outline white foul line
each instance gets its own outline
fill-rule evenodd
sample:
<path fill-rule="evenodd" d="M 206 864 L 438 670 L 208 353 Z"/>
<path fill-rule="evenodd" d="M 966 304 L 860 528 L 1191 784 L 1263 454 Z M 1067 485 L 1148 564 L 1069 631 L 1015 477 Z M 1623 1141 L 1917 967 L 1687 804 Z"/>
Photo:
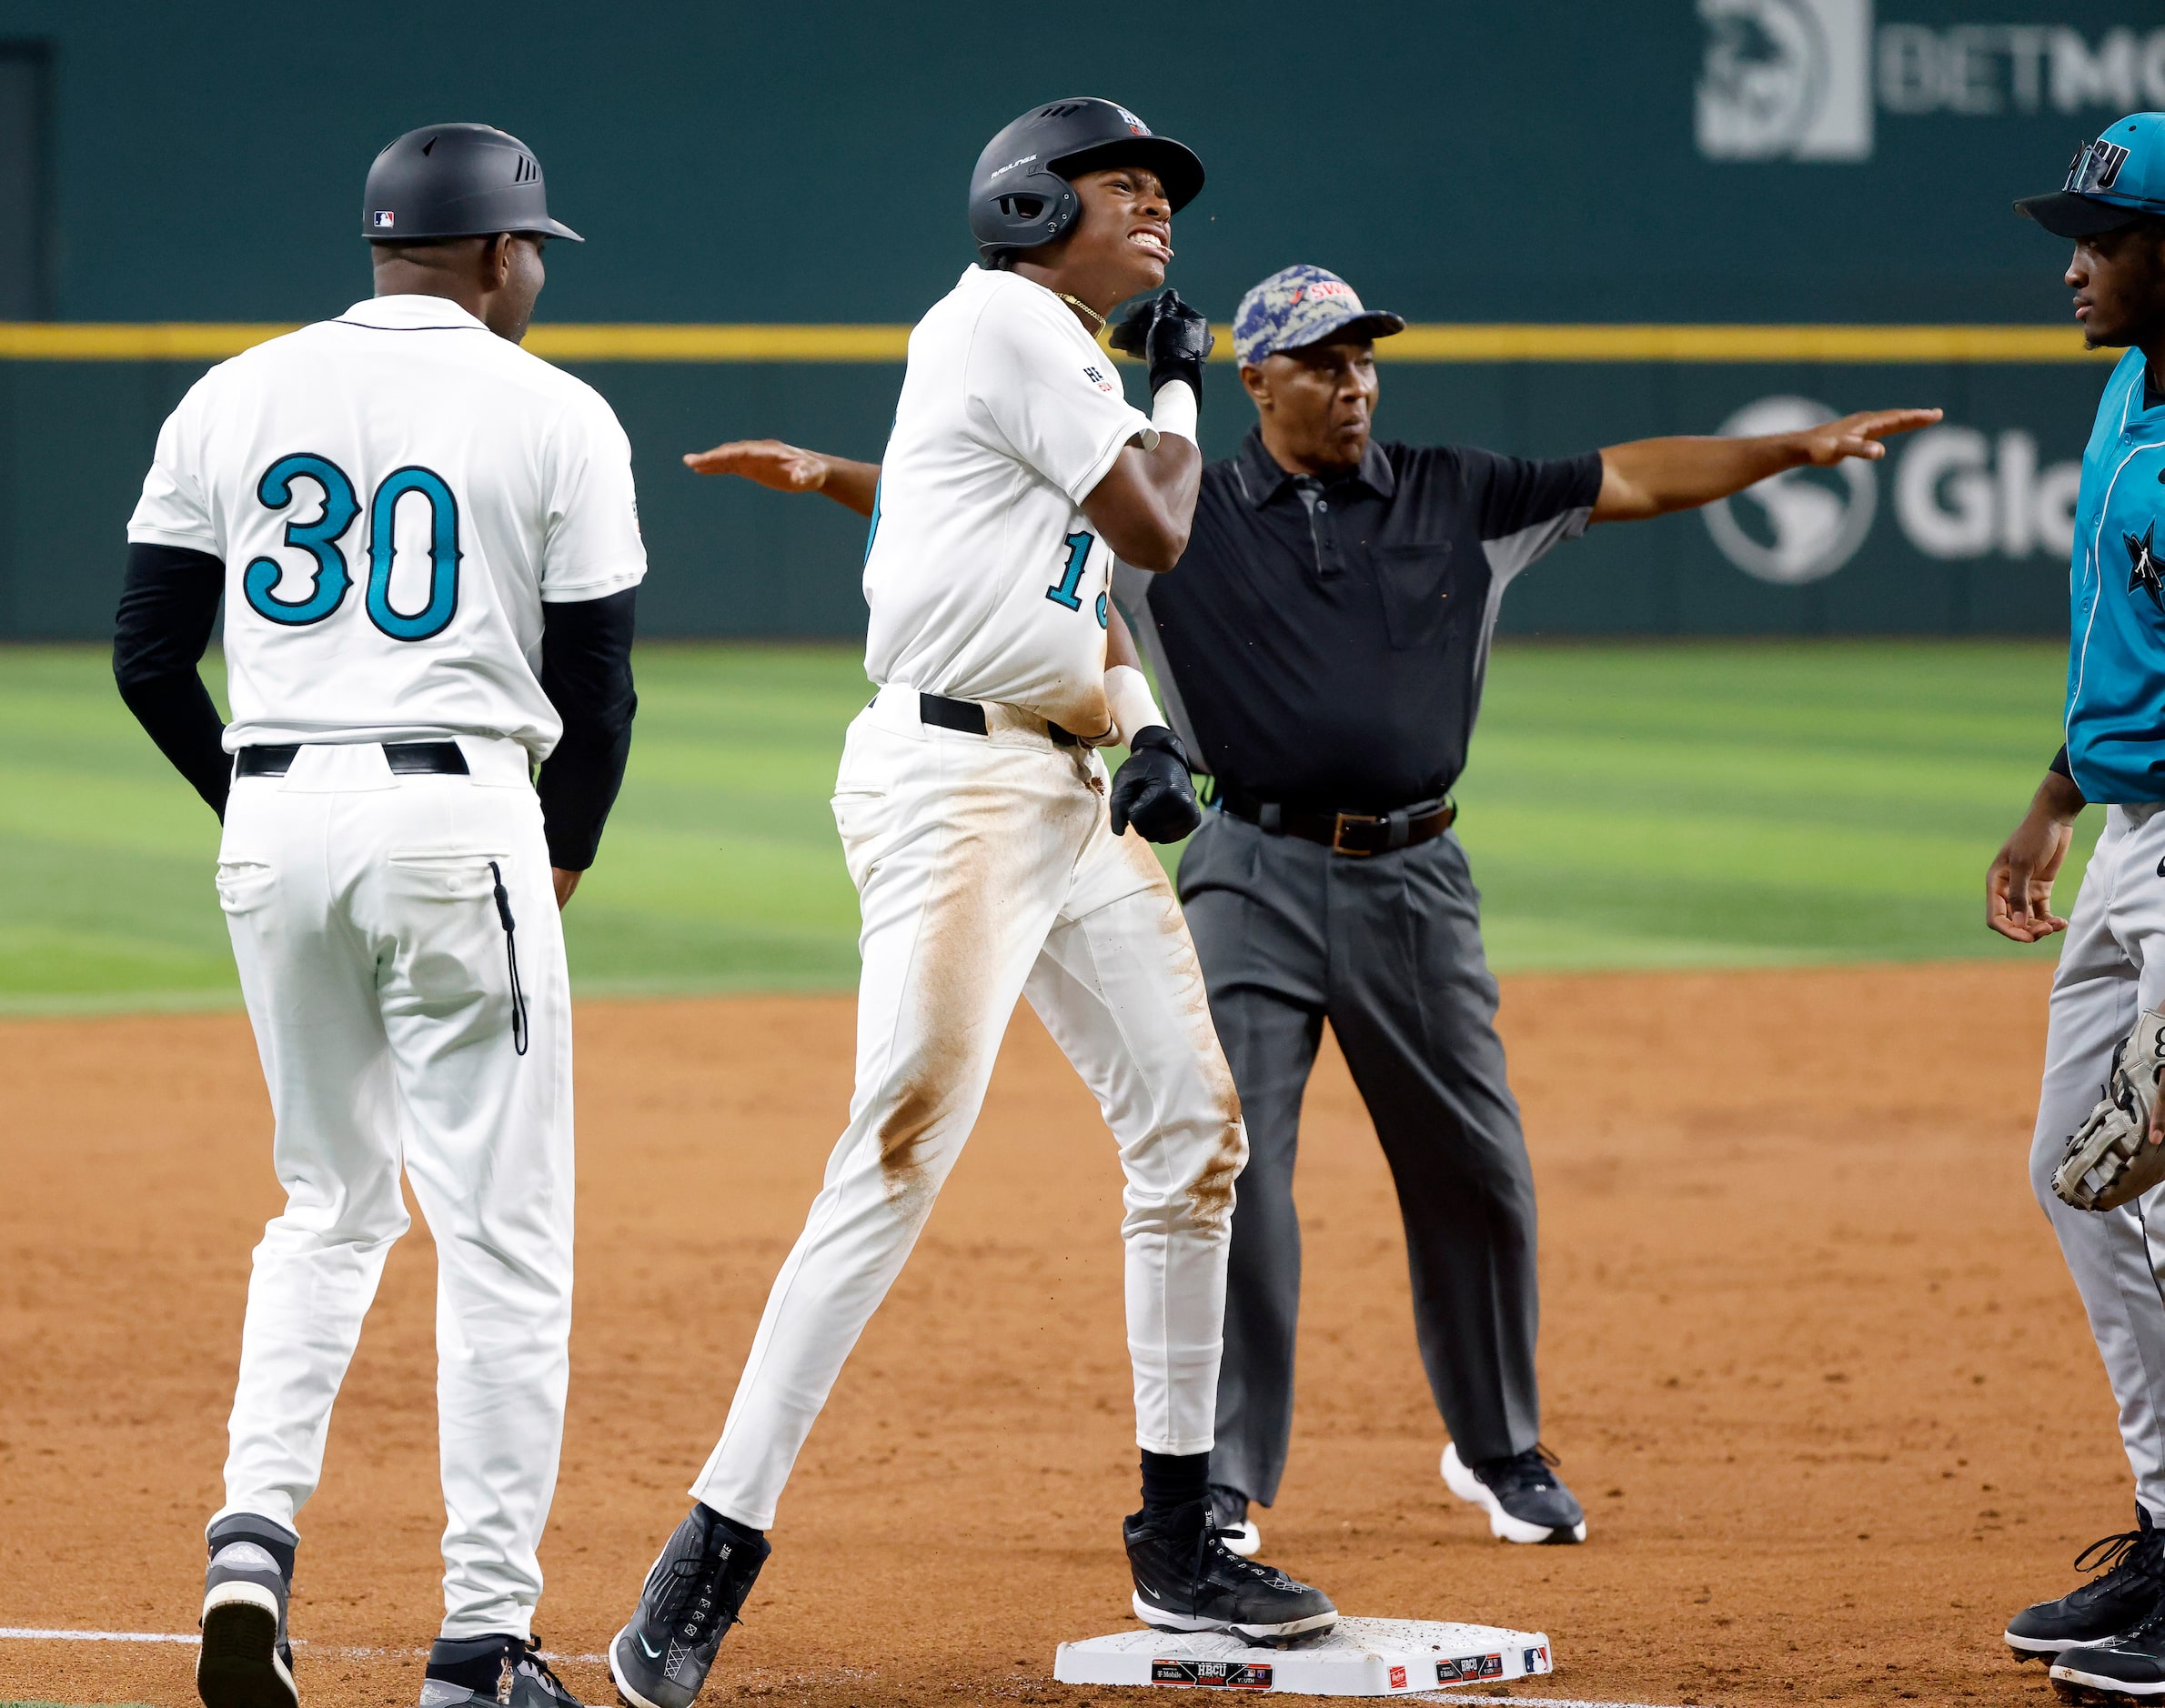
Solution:
<path fill-rule="evenodd" d="M 0 1627 L 0 1640 L 97 1642 L 141 1643 L 167 1643 L 199 1646 L 202 1638 L 196 1633 L 166 1633 L 67 1629 Z M 428 1649 L 394 1649 L 311 1644 L 305 1639 L 293 1639 L 293 1646 L 300 1650 L 314 1647 L 317 1653 L 352 1657 L 397 1655 L 426 1657 Z M 552 1663 L 559 1660 L 597 1664 L 607 1661 L 603 1654 L 567 1655 L 543 1651 L 540 1657 Z"/>

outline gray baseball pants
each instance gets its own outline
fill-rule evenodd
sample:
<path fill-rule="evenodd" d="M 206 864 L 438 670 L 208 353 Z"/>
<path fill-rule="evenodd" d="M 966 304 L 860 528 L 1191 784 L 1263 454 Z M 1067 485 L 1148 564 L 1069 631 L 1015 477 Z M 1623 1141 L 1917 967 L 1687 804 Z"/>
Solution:
<path fill-rule="evenodd" d="M 2085 874 L 2062 945 L 2051 994 L 2045 1069 L 2030 1159 L 2031 1185 L 2052 1226 L 2089 1318 L 2119 1409 L 2119 1427 L 2141 1505 L 2155 1518 L 2165 1521 L 2165 1299 L 2158 1279 L 2165 1251 L 2165 1187 L 2110 1212 L 2088 1212 L 2067 1206 L 2050 1190 L 2065 1141 L 2103 1096 L 2115 1047 L 2130 1034 L 2141 1011 L 2165 1004 L 2165 805 L 2107 808 L 2106 824 Z"/>
<path fill-rule="evenodd" d="M 1251 1150 L 1234 1214 L 1212 1479 L 1268 1506 L 1276 1498 L 1292 1426 L 1302 1247 L 1292 1187 L 1302 1098 L 1327 1018 L 1374 1121 L 1396 1185 L 1406 1237 L 1418 1345 L 1437 1407 L 1462 1458 L 1472 1462 L 1523 1452 L 1538 1439 L 1536 1227 L 1531 1168 L 1494 1021 L 1498 994 L 1479 939 L 1478 895 L 1455 836 L 1363 859 L 1211 811 L 1183 854 L 1178 886 L 1207 986 L 1211 1011 L 1242 1100 Z"/>

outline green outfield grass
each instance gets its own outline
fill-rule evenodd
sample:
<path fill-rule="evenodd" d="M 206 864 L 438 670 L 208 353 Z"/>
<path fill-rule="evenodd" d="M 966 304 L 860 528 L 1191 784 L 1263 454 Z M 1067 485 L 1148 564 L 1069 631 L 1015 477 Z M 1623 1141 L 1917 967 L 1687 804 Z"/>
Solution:
<path fill-rule="evenodd" d="M 1498 649 L 1462 799 L 1462 829 L 1484 889 L 1491 959 L 1506 970 L 1757 965 L 2023 954 L 1981 929 L 1980 875 L 2056 747 L 2063 652 L 2049 644 L 1511 645 Z M 853 648 L 658 644 L 639 651 L 640 710 L 630 772 L 601 854 L 567 917 L 574 975 L 583 993 L 846 988 L 854 979 L 855 907 L 826 804 L 844 726 L 869 694 Z M 215 1006 L 237 1000 L 223 923 L 210 884 L 217 826 L 119 706 L 99 649 L 14 647 L 0 660 L 0 1012 Z M 2091 813 L 2059 897 L 2064 908 L 2098 826 Z"/>

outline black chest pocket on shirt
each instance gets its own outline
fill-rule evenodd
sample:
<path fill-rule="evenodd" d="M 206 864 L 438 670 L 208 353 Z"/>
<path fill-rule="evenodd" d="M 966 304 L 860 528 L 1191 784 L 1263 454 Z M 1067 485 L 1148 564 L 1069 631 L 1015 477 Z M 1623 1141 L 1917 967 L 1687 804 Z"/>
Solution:
<path fill-rule="evenodd" d="M 1383 606 L 1389 645 L 1395 650 L 1423 648 L 1437 643 L 1458 611 L 1452 559 L 1453 541 L 1417 544 L 1374 545 L 1367 548 Z"/>

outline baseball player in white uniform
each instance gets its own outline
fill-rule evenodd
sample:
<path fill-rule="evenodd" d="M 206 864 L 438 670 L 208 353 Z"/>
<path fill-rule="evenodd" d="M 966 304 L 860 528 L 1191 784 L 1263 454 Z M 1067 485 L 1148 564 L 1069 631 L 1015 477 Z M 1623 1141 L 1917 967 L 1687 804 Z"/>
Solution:
<path fill-rule="evenodd" d="M 211 1521 L 198 1689 L 208 1708 L 295 1708 L 287 1613 L 300 1510 L 318 1482 L 330 1413 L 390 1246 L 406 1229 L 401 1167 L 436 1238 L 445 1617 L 421 1689 L 425 1708 L 478 1700 L 555 1708 L 572 1700 L 533 1653 L 531 1619 L 543 1582 L 537 1554 L 557 1475 L 568 1371 L 574 1191 L 569 1006 L 559 908 L 592 857 L 629 740 L 631 592 L 645 574 L 626 436 L 598 394 L 518 347 L 542 280 L 541 243 L 577 236 L 548 216 L 540 170 L 522 143 L 484 126 L 416 130 L 379 155 L 365 192 L 377 296 L 211 369 L 166 420 L 135 516 L 115 667 L 132 708 L 225 819 L 216 879 L 275 1114 L 275 1165 L 288 1199 L 255 1251 L 222 1505 Z M 233 718 L 223 729 L 195 671 L 221 593 Z"/>
<path fill-rule="evenodd" d="M 972 178 L 971 216 L 982 260 L 916 327 L 879 494 L 836 492 L 874 512 L 863 581 L 871 610 L 867 668 L 881 690 L 849 730 L 833 805 L 863 919 L 856 1095 L 803 1231 L 774 1283 L 718 1445 L 690 1491 L 698 1502 L 664 1548 L 609 1658 L 618 1688 L 633 1708 L 690 1708 L 770 1549 L 764 1537 L 792 1466 L 847 1355 L 900 1270 L 972 1127 L 1014 1002 L 1024 995 L 1098 1098 L 1123 1169 L 1127 1321 L 1145 1501 L 1124 1525 L 1139 1616 L 1160 1626 L 1287 1638 L 1335 1623 L 1327 1597 L 1220 1546 L 1204 1500 L 1222 1334 L 1228 1221 L 1246 1140 L 1191 943 L 1169 884 L 1144 839 L 1183 836 L 1197 818 L 1184 757 L 1132 661 L 1108 671 L 1110 558 L 1169 569 L 1183 549 L 1202 465 L 1193 437 L 1208 327 L 1170 291 L 1140 310 L 1132 332 L 1151 357 L 1154 416 L 1133 410 L 1093 332 L 1116 304 L 1163 283 L 1173 213 L 1202 187 L 1201 163 L 1111 101 L 1067 100 L 1032 110 L 992 139 Z M 1092 745 L 1117 740 L 1134 754 L 1111 780 Z"/>

